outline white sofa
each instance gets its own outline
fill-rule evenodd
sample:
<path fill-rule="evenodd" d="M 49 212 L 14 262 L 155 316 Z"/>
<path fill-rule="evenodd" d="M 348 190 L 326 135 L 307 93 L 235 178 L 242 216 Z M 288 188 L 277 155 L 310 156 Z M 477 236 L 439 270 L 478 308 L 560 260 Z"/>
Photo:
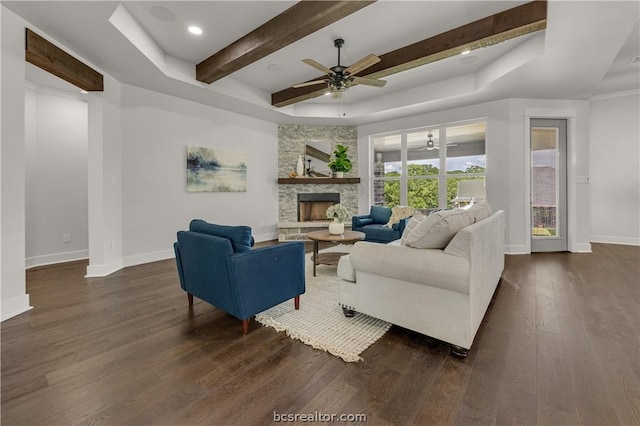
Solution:
<path fill-rule="evenodd" d="M 341 278 L 339 300 L 347 316 L 357 311 L 450 343 L 454 354 L 465 356 L 472 344 L 477 331 L 500 279 L 504 266 L 505 212 L 499 211 L 487 217 L 490 210 L 478 221 L 456 231 L 453 237 L 443 249 L 429 248 L 416 248 L 402 245 L 400 240 L 387 244 L 359 242 L 354 245 L 349 255 L 341 259 L 338 268 L 338 274 Z M 410 222 L 403 236 L 403 241 L 412 227 Z"/>

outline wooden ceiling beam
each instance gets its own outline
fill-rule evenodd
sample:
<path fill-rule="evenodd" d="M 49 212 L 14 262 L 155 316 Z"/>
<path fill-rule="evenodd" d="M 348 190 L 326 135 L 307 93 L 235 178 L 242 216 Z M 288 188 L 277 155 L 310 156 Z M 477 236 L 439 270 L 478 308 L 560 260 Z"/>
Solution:
<path fill-rule="evenodd" d="M 380 78 L 459 54 L 466 49 L 476 49 L 489 46 L 546 28 L 547 6 L 547 0 L 531 2 L 493 15 L 434 36 L 379 56 L 381 61 L 365 70 L 361 76 L 371 78 Z M 328 89 L 324 86 L 308 86 L 299 88 L 288 88 L 272 94 L 272 106 L 282 107 L 323 95 Z M 323 75 L 312 80 L 323 79 Z"/>
<path fill-rule="evenodd" d="M 375 2 L 374 1 L 301 1 L 223 49 L 196 65 L 196 80 L 206 83 L 212 83 L 298 40 L 345 17 Z"/>
<path fill-rule="evenodd" d="M 26 38 L 25 57 L 26 61 L 45 70 L 82 89 L 88 91 L 103 91 L 103 75 L 93 69 L 82 62 L 27 28 L 26 31 Z"/>

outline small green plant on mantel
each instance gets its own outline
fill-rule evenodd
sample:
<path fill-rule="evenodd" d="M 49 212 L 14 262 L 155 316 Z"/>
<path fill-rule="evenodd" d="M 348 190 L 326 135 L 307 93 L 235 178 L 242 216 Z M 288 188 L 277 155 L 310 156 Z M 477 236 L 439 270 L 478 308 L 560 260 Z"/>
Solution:
<path fill-rule="evenodd" d="M 352 168 L 352 164 L 347 155 L 348 147 L 340 144 L 338 144 L 335 151 L 333 152 L 334 156 L 334 159 L 328 163 L 328 167 L 335 173 L 342 173 L 350 171 Z"/>

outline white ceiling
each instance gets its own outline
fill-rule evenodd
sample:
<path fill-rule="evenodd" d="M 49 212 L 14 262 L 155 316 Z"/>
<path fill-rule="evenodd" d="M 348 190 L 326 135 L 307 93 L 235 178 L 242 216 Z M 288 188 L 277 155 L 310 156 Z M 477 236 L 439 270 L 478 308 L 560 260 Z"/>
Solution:
<path fill-rule="evenodd" d="M 508 97 L 568 99 L 588 99 L 592 96 L 640 88 L 640 63 L 627 65 L 633 57 L 640 56 L 639 30 L 640 8 L 638 1 L 549 1 L 547 30 L 474 51 L 470 55 L 453 57 L 387 77 L 388 84 L 383 88 L 357 86 L 350 89 L 342 100 L 321 97 L 283 108 L 270 106 L 270 93 L 319 76 L 318 72 L 300 61 L 309 57 L 329 67 L 336 65 L 337 53 L 332 41 L 339 37 L 345 39 L 341 62 L 347 66 L 370 53 L 381 54 L 527 2 L 521 1 L 379 1 L 248 66 L 210 85 L 197 82 L 194 77 L 196 64 L 288 8 L 296 1 L 141 1 L 133 2 L 1 1 L 4 5 L 28 21 L 30 27 L 119 81 L 275 122 L 335 123 L 358 124 Z M 66 90 L 77 89 L 29 65 L 26 76 L 34 83 Z M 201 37 L 186 32 L 188 25 L 198 25 L 205 31 Z"/>

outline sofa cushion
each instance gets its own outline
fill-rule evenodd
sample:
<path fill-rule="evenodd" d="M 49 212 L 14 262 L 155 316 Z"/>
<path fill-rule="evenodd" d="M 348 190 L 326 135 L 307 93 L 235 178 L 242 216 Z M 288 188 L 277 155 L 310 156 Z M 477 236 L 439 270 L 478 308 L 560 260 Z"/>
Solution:
<path fill-rule="evenodd" d="M 457 209 L 437 212 L 429 216 L 423 221 L 412 229 L 406 237 L 406 245 L 415 248 L 427 248 L 444 249 L 459 230 L 475 222 L 474 213 L 467 210 Z"/>
<path fill-rule="evenodd" d="M 405 228 L 401 238 L 401 245 L 406 246 L 406 241 L 408 236 L 418 225 L 424 221 L 427 217 L 419 211 L 416 211 L 415 213 L 409 221 Z"/>
<path fill-rule="evenodd" d="M 374 223 L 386 224 L 391 216 L 391 209 L 387 207 L 381 206 L 371 206 L 370 212 L 370 216 Z"/>
<path fill-rule="evenodd" d="M 200 219 L 193 219 L 190 224 L 190 231 L 211 235 L 231 240 L 232 245 L 235 253 L 239 253 L 249 251 L 254 242 L 253 238 L 251 235 L 251 228 L 248 226 L 231 226 L 212 224 Z"/>
<path fill-rule="evenodd" d="M 399 232 L 393 229 L 388 228 L 383 224 L 372 224 L 360 229 L 360 232 L 364 232 L 366 236 L 365 240 L 369 241 L 386 242 L 392 241 L 399 238 L 400 236 Z"/>

